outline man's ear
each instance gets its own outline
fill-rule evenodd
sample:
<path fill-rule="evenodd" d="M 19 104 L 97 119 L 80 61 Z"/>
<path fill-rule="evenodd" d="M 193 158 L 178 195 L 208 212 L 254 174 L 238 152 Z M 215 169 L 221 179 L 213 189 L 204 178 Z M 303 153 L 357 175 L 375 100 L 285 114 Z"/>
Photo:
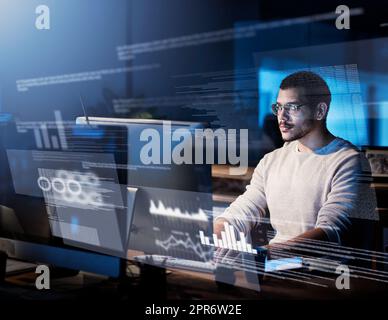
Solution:
<path fill-rule="evenodd" d="M 326 116 L 328 111 L 328 107 L 326 103 L 322 102 L 320 102 L 317 107 L 316 118 L 318 120 L 323 120 Z"/>

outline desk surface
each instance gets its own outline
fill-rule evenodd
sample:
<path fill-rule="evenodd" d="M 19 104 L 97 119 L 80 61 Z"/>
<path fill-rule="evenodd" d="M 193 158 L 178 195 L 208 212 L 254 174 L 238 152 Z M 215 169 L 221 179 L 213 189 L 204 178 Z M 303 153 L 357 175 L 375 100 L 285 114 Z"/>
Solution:
<path fill-rule="evenodd" d="M 236 272 L 236 278 L 237 286 L 219 287 L 214 280 L 213 275 L 177 270 L 170 270 L 166 276 L 167 283 L 163 295 L 155 298 L 170 299 L 200 299 L 245 300 L 292 299 L 315 300 L 340 299 L 357 299 L 361 298 L 368 299 L 388 297 L 388 284 L 379 281 L 350 278 L 350 290 L 338 290 L 335 286 L 335 279 L 320 279 L 319 286 L 292 280 L 266 277 L 262 281 L 260 291 L 251 289 L 258 289 L 248 284 L 243 273 Z M 92 299 L 97 300 L 102 299 L 112 301 L 123 301 L 137 299 L 148 301 L 154 297 L 155 289 L 162 285 L 156 281 L 143 284 L 136 277 L 128 281 L 126 285 L 116 279 L 109 279 L 91 274 L 81 273 L 76 276 L 60 279 L 53 279 L 51 283 L 51 289 L 39 291 L 35 287 L 36 274 L 29 272 L 27 273 L 8 277 L 5 284 L 0 285 L 0 298 L 4 300 L 16 300 L 20 299 L 33 300 L 73 300 Z"/>
<path fill-rule="evenodd" d="M 321 300 L 334 299 L 339 299 L 380 298 L 388 296 L 388 283 L 384 283 L 370 280 L 352 278 L 350 281 L 350 290 L 338 290 L 335 285 L 335 279 L 327 280 L 323 279 L 319 282 L 320 286 L 287 279 L 282 279 L 266 276 L 261 283 L 260 287 L 260 291 L 256 290 L 247 289 L 249 286 L 253 289 L 253 285 L 248 285 L 243 274 L 239 272 L 236 273 L 237 283 L 238 285 L 226 288 L 219 288 L 212 277 L 207 275 L 202 275 L 184 271 L 174 271 L 168 277 L 168 298 L 173 299 L 180 299 L 184 298 L 191 299 L 255 299 L 253 300 L 282 299 Z"/>

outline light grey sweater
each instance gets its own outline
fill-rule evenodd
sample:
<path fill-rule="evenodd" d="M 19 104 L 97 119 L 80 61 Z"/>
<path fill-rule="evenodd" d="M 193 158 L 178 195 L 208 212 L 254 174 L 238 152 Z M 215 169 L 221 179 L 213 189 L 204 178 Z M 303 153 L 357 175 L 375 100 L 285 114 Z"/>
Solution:
<path fill-rule="evenodd" d="M 340 138 L 337 138 L 324 147 L 310 152 L 299 152 L 297 141 L 285 143 L 283 147 L 265 155 L 255 169 L 250 183 L 247 187 L 245 192 L 232 203 L 220 217 L 224 218 L 238 230 L 248 234 L 251 229 L 256 227 L 262 218 L 270 216 L 271 225 L 277 233 L 270 243 L 281 242 L 288 240 L 314 228 L 322 228 L 326 233 L 330 241 L 341 244 L 341 236 L 351 225 L 349 218 L 372 219 L 377 219 L 376 208 L 376 200 L 374 190 L 370 188 L 370 178 L 367 173 L 369 166 L 367 160 L 351 143 Z"/>

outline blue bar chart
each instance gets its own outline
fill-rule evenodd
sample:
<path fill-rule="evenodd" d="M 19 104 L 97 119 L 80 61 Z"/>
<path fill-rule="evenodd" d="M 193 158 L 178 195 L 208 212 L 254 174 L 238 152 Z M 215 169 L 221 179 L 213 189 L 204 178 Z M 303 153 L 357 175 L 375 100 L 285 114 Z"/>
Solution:
<path fill-rule="evenodd" d="M 233 226 L 228 224 L 227 222 L 224 222 L 224 231 L 221 232 L 221 239 L 218 239 L 217 235 L 213 233 L 213 243 L 211 242 L 209 237 L 205 236 L 204 231 L 199 231 L 200 240 L 202 245 L 213 246 L 219 248 L 228 249 L 248 253 L 257 254 L 257 250 L 252 248 L 251 244 L 247 242 L 246 238 L 243 232 L 238 232 L 239 240 L 236 239 L 236 232 Z"/>

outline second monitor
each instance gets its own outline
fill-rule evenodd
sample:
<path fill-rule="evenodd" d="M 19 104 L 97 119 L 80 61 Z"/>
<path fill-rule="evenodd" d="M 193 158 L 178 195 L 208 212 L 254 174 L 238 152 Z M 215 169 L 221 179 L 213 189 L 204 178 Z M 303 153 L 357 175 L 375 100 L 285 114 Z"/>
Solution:
<path fill-rule="evenodd" d="M 128 130 L 128 156 L 127 165 L 125 169 L 127 185 L 138 189 L 136 197 L 136 204 L 133 215 L 128 248 L 141 251 L 150 254 L 159 254 L 194 260 L 207 261 L 212 258 L 212 251 L 200 246 L 199 231 L 211 232 L 212 226 L 211 165 L 204 163 L 195 163 L 195 153 L 199 149 L 192 140 L 195 130 L 206 128 L 203 123 L 134 119 L 125 119 L 90 117 L 81 117 L 76 120 L 78 124 L 113 126 L 126 126 Z M 177 159 L 186 159 L 181 164 Z"/>

